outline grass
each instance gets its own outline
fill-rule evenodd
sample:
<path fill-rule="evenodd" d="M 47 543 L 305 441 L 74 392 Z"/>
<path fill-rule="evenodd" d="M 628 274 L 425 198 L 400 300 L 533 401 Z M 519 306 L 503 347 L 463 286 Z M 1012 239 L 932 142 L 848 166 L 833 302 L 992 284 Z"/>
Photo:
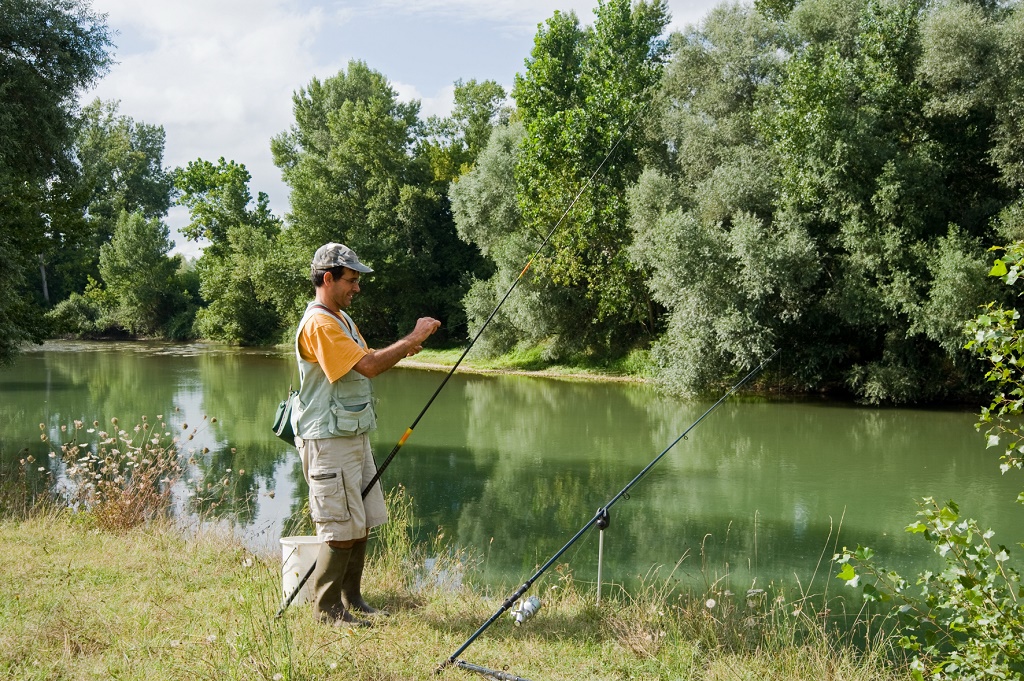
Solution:
<path fill-rule="evenodd" d="M 514 350 L 499 356 L 482 358 L 471 351 L 460 366 L 470 371 L 495 372 L 520 372 L 541 373 L 554 376 L 605 379 L 611 378 L 640 381 L 651 378 L 653 370 L 649 350 L 634 350 L 624 357 L 609 359 L 586 355 L 579 355 L 557 362 L 546 358 L 544 346 L 534 346 Z M 441 349 L 426 348 L 407 362 L 411 365 L 422 364 L 450 367 L 458 360 L 465 348 Z"/>
<path fill-rule="evenodd" d="M 211 529 L 180 527 L 162 516 L 118 533 L 100 530 L 94 516 L 44 504 L 0 520 L 0 571 L 7 585 L 0 594 L 0 677 L 15 679 L 336 679 L 459 679 L 484 678 L 452 667 L 435 676 L 434 669 L 464 643 L 501 605 L 507 593 L 489 594 L 442 577 L 472 572 L 472 561 L 438 541 L 433 547 L 411 544 L 412 501 L 400 490 L 389 498 L 393 521 L 373 537 L 363 594 L 394 614 L 366 631 L 327 627 L 314 621 L 308 605 L 292 606 L 280 620 L 273 617 L 280 603 L 280 557 L 253 554 L 236 538 Z M 829 633 L 813 615 L 793 615 L 793 605 L 767 598 L 710 604 L 701 596 L 674 595 L 667 580 L 651 579 L 633 594 L 606 594 L 599 609 L 590 588 L 578 586 L 565 566 L 557 566 L 531 589 L 544 601 L 539 612 L 519 628 L 504 614 L 467 649 L 462 660 L 534 679 L 682 679 L 721 680 L 762 679 L 884 681 L 908 676 L 883 660 L 881 644 L 855 646 Z M 428 571 L 428 556 L 441 556 Z"/>

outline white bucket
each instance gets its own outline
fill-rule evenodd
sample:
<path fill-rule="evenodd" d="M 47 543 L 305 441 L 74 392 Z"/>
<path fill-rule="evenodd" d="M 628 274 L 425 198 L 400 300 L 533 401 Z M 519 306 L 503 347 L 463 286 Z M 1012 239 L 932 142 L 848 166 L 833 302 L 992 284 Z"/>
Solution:
<path fill-rule="evenodd" d="M 315 562 L 319 552 L 321 542 L 318 536 L 291 536 L 281 538 L 280 542 L 282 546 L 282 585 L 283 595 L 282 600 L 287 598 L 295 589 L 302 578 Z M 309 602 L 313 596 L 311 580 L 307 580 L 302 589 L 292 601 L 293 605 Z"/>

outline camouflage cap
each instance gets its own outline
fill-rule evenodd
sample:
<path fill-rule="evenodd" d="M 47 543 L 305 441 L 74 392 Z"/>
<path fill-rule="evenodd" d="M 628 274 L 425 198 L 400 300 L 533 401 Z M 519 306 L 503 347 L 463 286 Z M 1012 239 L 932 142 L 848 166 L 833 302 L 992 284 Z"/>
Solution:
<path fill-rule="evenodd" d="M 339 266 L 343 266 L 358 272 L 365 273 L 373 272 L 372 268 L 361 263 L 354 251 L 342 244 L 331 242 L 320 247 L 313 256 L 311 267 L 313 271 L 330 269 Z"/>

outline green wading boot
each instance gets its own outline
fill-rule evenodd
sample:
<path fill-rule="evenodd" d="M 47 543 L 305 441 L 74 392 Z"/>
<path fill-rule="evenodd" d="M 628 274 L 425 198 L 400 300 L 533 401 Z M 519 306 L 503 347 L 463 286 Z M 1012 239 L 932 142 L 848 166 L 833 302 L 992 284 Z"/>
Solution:
<path fill-rule="evenodd" d="M 336 549 L 324 542 L 321 545 L 312 577 L 313 601 L 314 615 L 322 622 L 338 626 L 368 627 L 373 625 L 369 622 L 355 617 L 346 608 L 342 601 L 342 592 L 344 580 L 354 552 L 352 548 Z"/>
<path fill-rule="evenodd" d="M 345 607 L 354 612 L 358 612 L 370 615 L 389 616 L 388 612 L 374 608 L 366 603 L 361 594 L 361 581 L 364 569 L 367 541 L 356 542 L 351 551 L 351 556 L 341 586 L 341 600 Z"/>

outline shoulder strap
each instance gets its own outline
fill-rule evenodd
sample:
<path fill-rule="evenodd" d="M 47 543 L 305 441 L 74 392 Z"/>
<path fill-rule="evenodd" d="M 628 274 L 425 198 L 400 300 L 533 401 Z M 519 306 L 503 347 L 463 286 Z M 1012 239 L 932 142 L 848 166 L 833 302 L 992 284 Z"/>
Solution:
<path fill-rule="evenodd" d="M 341 322 L 342 326 L 346 329 L 349 335 L 357 344 L 362 345 L 365 341 L 361 342 L 357 335 L 354 325 L 354 323 L 347 319 L 347 315 L 340 315 L 321 303 L 315 302 L 310 305 L 311 307 L 319 308 L 329 313 Z"/>
<path fill-rule="evenodd" d="M 328 307 L 320 303 L 312 303 L 311 307 L 319 308 L 327 312 L 333 316 L 337 319 L 347 328 L 351 329 L 350 324 L 341 316 L 337 313 L 332 310 Z"/>

